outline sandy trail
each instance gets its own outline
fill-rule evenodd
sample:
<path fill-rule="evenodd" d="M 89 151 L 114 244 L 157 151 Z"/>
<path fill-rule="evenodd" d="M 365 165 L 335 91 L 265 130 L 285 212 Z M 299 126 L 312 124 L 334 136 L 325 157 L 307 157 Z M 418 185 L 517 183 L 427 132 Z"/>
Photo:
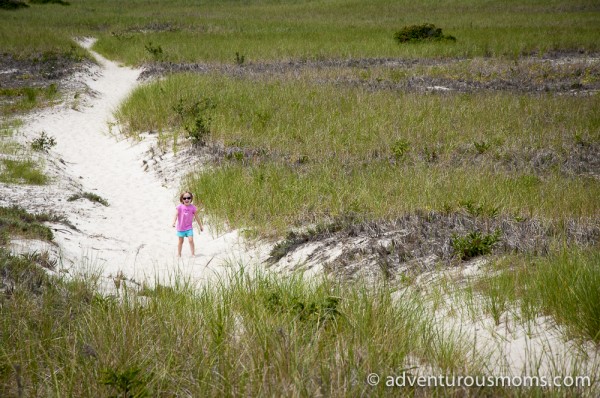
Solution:
<path fill-rule="evenodd" d="M 108 207 L 82 199 L 78 200 L 78 208 L 69 212 L 68 217 L 82 234 L 57 233 L 56 241 L 61 248 L 63 257 L 75 265 L 100 269 L 108 281 L 117 274 L 140 281 L 145 280 L 151 282 L 157 278 L 166 283 L 176 274 L 200 281 L 219 274 L 230 262 L 257 263 L 264 254 L 264 249 L 253 251 L 247 249 L 234 230 L 219 237 L 205 224 L 205 232 L 194 231 L 197 256 L 192 258 L 186 241 L 181 260 L 176 257 L 176 237 L 172 222 L 179 195 L 175 181 L 172 188 L 162 185 L 153 173 L 142 171 L 142 157 L 147 145 L 120 138 L 112 116 L 116 108 L 138 84 L 137 78 L 142 71 L 120 66 L 91 51 L 100 65 L 99 73 L 87 77 L 85 82 L 95 93 L 84 106 L 77 109 L 66 108 L 37 115 L 25 128 L 29 133 L 44 131 L 55 138 L 57 143 L 52 151 L 67 164 L 66 171 L 73 180 L 79 180 L 82 191 L 95 193 L 108 201 Z M 82 42 L 83 46 L 89 49 L 94 41 L 89 39 Z"/>

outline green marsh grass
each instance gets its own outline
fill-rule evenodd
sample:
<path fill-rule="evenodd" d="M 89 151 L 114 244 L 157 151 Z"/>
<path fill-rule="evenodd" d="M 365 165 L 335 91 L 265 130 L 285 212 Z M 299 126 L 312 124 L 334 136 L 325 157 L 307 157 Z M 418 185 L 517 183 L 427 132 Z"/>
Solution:
<path fill-rule="evenodd" d="M 526 218 L 538 218 L 559 222 L 571 219 L 592 222 L 598 213 L 600 187 L 586 179 L 567 180 L 556 175 L 533 187 L 519 182 L 517 178 L 472 167 L 450 170 L 439 167 L 396 167 L 385 164 L 341 170 L 339 164 L 326 164 L 304 173 L 299 173 L 291 167 L 271 165 L 248 167 L 233 165 L 191 176 L 186 185 L 199 194 L 209 214 L 217 217 L 213 222 L 227 220 L 231 227 L 257 227 L 267 233 L 281 233 L 291 226 L 299 226 L 350 213 L 357 213 L 366 219 L 390 219 L 422 209 L 443 211 L 448 206 L 455 208 L 466 198 L 497 205 L 503 213 Z"/>
<path fill-rule="evenodd" d="M 186 104 L 208 99 L 213 103 L 211 129 L 213 139 L 232 145 L 283 152 L 293 158 L 307 155 L 310 162 L 333 155 L 342 160 L 365 160 L 392 155 L 392 146 L 399 140 L 406 140 L 415 156 L 428 145 L 434 145 L 441 156 L 483 140 L 493 143 L 491 149 L 500 156 L 504 152 L 527 148 L 549 148 L 559 151 L 563 146 L 574 142 L 576 134 L 588 135 L 593 142 L 600 141 L 600 122 L 595 111 L 600 105 L 598 95 L 586 98 L 545 95 L 518 95 L 507 93 L 444 94 L 426 94 L 385 91 L 372 92 L 358 88 L 346 88 L 328 84 L 319 85 L 309 81 L 270 79 L 263 81 L 233 78 L 217 75 L 203 76 L 183 74 L 145 85 L 135 91 L 122 105 L 117 113 L 120 121 L 132 132 L 151 130 L 167 132 L 172 128 L 182 127 L 178 114 L 173 110 L 181 100 Z"/>
<path fill-rule="evenodd" d="M 42 88 L 38 87 L 30 87 L 26 86 L 18 88 L 0 88 L 0 100 L 3 100 L 0 104 L 0 113 L 11 116 L 17 114 L 31 112 L 32 110 L 55 105 L 60 97 L 57 85 L 54 83 Z"/>

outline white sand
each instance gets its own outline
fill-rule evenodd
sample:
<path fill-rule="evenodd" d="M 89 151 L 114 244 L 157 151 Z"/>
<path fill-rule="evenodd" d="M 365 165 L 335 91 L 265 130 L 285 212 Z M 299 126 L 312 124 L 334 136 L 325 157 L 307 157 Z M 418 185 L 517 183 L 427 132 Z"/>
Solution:
<path fill-rule="evenodd" d="M 142 161 L 147 145 L 123 139 L 111 116 L 119 104 L 139 84 L 137 79 L 141 71 L 120 66 L 92 52 L 100 64 L 99 70 L 84 75 L 85 83 L 94 93 L 83 105 L 50 110 L 34 116 L 22 129 L 25 136 L 31 140 L 43 131 L 56 139 L 57 144 L 51 151 L 53 157 L 65 162 L 54 162 L 63 169 L 55 173 L 55 182 L 46 188 L 31 188 L 21 199 L 5 200 L 1 204 L 19 204 L 27 208 L 33 196 L 44 202 L 32 208 L 39 209 L 46 202 L 50 208 L 68 212 L 68 218 L 82 233 L 75 233 L 62 226 L 55 235 L 65 264 L 75 267 L 93 267 L 109 280 L 119 274 L 139 282 L 145 280 L 151 283 L 157 278 L 166 283 L 175 274 L 200 281 L 219 274 L 227 264 L 242 262 L 246 264 L 257 264 L 266 256 L 266 247 L 251 250 L 242 243 L 235 230 L 217 237 L 208 224 L 203 231 L 195 230 L 196 257 L 191 257 L 188 242 L 184 243 L 182 259 L 176 257 L 177 238 L 172 224 L 179 195 L 177 184 L 162 184 L 152 172 L 144 171 Z M 108 207 L 82 199 L 72 202 L 65 201 L 76 190 L 95 193 L 108 201 Z M 81 44 L 89 49 L 94 41 L 85 39 Z"/>

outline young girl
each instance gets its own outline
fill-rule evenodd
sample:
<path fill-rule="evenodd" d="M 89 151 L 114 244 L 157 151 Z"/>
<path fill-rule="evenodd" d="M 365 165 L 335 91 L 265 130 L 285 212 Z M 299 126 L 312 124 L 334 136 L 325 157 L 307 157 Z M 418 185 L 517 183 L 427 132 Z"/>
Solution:
<path fill-rule="evenodd" d="M 199 226 L 201 231 L 203 231 L 203 226 L 198 216 L 197 208 L 192 204 L 193 196 L 190 192 L 186 191 L 180 195 L 180 202 L 181 204 L 176 207 L 176 214 L 173 223 L 173 227 L 177 225 L 178 247 L 178 257 L 181 257 L 182 247 L 185 236 L 188 238 L 192 256 L 195 256 L 195 248 L 193 238 L 193 227 L 192 225 L 194 218 Z"/>

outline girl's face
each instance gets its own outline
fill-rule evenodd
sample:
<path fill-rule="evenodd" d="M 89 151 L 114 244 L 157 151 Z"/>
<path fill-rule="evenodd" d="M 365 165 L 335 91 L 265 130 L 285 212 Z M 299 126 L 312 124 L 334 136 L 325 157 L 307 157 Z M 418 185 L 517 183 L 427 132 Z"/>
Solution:
<path fill-rule="evenodd" d="M 182 203 L 187 206 L 188 204 L 189 206 L 192 202 L 193 198 L 191 194 L 192 193 L 187 192 L 182 195 Z"/>

